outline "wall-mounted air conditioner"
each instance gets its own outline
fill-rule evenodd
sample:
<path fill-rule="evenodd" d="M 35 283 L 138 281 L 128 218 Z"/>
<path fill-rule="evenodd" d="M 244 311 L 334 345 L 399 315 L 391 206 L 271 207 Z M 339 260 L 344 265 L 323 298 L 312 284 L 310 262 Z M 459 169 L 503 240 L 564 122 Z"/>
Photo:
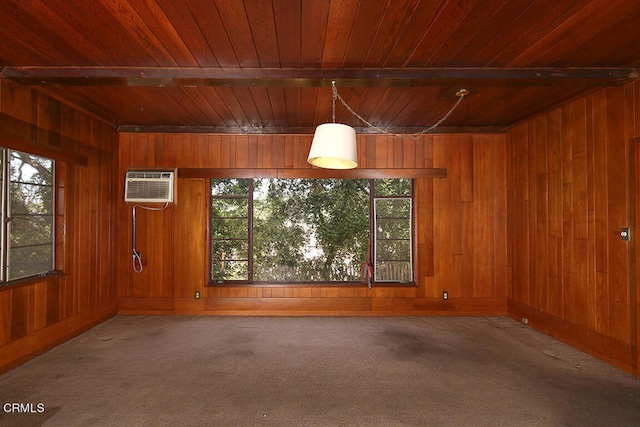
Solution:
<path fill-rule="evenodd" d="M 137 202 L 172 203 L 174 198 L 174 171 L 144 170 L 132 170 L 127 172 L 125 182 L 125 193 L 124 200 L 127 202 Z"/>

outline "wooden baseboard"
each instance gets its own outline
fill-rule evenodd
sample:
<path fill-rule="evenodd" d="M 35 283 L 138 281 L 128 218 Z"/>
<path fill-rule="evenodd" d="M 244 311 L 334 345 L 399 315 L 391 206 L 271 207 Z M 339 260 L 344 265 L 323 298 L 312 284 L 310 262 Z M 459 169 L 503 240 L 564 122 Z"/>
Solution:
<path fill-rule="evenodd" d="M 367 316 L 428 315 L 503 316 L 507 315 L 507 298 L 452 298 L 446 301 L 438 298 L 388 297 L 276 297 L 268 298 L 240 297 L 231 298 L 223 297 L 198 299 L 192 298 L 124 298 L 118 300 L 118 314 L 131 315 L 153 315 L 170 314 L 193 315 L 300 316 Z"/>
<path fill-rule="evenodd" d="M 228 311 L 232 310 L 245 311 L 274 311 L 305 312 L 311 314 L 315 312 L 332 312 L 337 314 L 347 311 L 371 311 L 371 298 L 315 298 L 207 298 L 205 302 L 205 311 Z"/>
<path fill-rule="evenodd" d="M 117 301 L 117 310 L 118 314 L 127 315 L 159 315 L 174 314 L 174 298 L 119 298 Z"/>
<path fill-rule="evenodd" d="M 638 371 L 637 362 L 637 350 L 633 346 L 597 332 L 588 329 L 539 310 L 514 301 L 509 300 L 508 307 L 509 316 L 519 321 L 526 317 L 529 326 L 553 337 L 620 369 L 636 375 Z"/>
<path fill-rule="evenodd" d="M 0 374 L 10 370 L 24 363 L 33 358 L 103 322 L 116 315 L 116 309 L 115 304 L 104 305 L 67 319 L 16 340 L 6 344 L 0 348 Z"/>
<path fill-rule="evenodd" d="M 470 316 L 507 316 L 507 298 L 456 298 L 454 297 L 447 300 L 443 300 L 439 298 L 418 298 L 414 299 L 413 311 L 417 314 L 424 315 L 447 315 Z"/>

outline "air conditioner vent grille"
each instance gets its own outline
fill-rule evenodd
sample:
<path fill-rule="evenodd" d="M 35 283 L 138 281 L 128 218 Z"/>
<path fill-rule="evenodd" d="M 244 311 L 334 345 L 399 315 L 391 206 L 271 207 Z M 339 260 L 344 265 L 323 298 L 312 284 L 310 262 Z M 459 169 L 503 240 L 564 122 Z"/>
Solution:
<path fill-rule="evenodd" d="M 125 185 L 125 201 L 132 202 L 173 202 L 174 176 L 174 171 L 129 171 L 126 176 Z"/>
<path fill-rule="evenodd" d="M 170 179 L 174 172 L 160 171 L 131 171 L 127 173 L 127 178 L 134 179 Z"/>

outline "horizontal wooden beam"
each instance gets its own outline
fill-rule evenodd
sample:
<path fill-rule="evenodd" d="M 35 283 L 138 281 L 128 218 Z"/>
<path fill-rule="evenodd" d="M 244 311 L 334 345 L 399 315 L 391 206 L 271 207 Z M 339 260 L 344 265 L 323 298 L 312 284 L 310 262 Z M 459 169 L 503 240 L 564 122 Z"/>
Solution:
<path fill-rule="evenodd" d="M 385 168 L 375 169 L 360 168 L 345 170 L 310 168 L 257 168 L 253 169 L 233 168 L 178 168 L 178 174 L 179 178 L 280 178 L 284 179 L 301 178 L 316 179 L 331 178 L 354 179 L 409 178 L 444 178 L 447 174 L 446 168 L 428 168 L 394 169 Z"/>
<path fill-rule="evenodd" d="M 455 85 L 476 86 L 513 85 L 518 86 L 545 85 L 564 85 L 595 86 L 623 84 L 640 76 L 636 68 L 621 67 L 557 68 L 345 68 L 331 69 L 309 68 L 213 68 L 179 67 L 107 67 L 73 66 L 52 67 L 44 66 L 7 66 L 2 69 L 0 76 L 24 85 L 47 86 L 145 86 L 160 87 L 179 86 L 183 87 L 222 86 L 330 87 L 332 80 L 340 87 L 371 87 Z"/>
<path fill-rule="evenodd" d="M 117 130 L 122 133 L 198 133 L 221 134 L 255 134 L 260 135 L 285 134 L 289 135 L 296 134 L 303 135 L 315 133 L 315 127 L 274 127 L 252 126 L 168 126 L 120 125 Z M 502 126 L 441 126 L 426 135 L 433 134 L 442 134 L 471 133 L 475 134 L 484 133 L 506 133 L 509 128 Z M 419 132 L 424 131 L 424 128 L 406 127 L 389 127 L 384 129 L 390 134 L 405 135 L 408 137 Z M 381 134 L 376 129 L 368 127 L 355 127 L 356 134 Z"/>

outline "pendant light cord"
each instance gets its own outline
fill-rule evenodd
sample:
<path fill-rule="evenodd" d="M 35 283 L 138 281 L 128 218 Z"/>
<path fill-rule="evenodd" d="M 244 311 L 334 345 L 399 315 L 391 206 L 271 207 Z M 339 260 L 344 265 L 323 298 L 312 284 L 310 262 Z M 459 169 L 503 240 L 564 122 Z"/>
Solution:
<path fill-rule="evenodd" d="M 333 93 L 332 98 L 332 122 L 335 123 L 336 115 L 336 111 L 335 107 L 336 103 L 336 100 L 339 96 L 335 83 L 335 81 L 332 81 L 332 89 Z M 342 98 L 340 97 L 341 102 L 351 111 L 350 107 L 346 106 L 346 104 Z M 353 115 L 356 112 L 352 112 Z"/>
<path fill-rule="evenodd" d="M 432 131 L 449 118 L 449 117 L 456 109 L 463 100 L 469 93 L 469 91 L 465 89 L 460 89 L 456 94 L 458 99 L 448 112 L 439 120 L 437 122 L 426 129 L 416 133 L 405 135 L 391 133 L 369 122 L 352 109 L 339 94 L 336 87 L 335 81 L 332 81 L 333 100 L 332 105 L 333 122 L 335 123 L 335 102 L 337 98 L 349 112 L 365 124 L 381 133 L 397 138 L 403 138 L 410 137 L 413 139 L 417 139 L 427 133 Z"/>

